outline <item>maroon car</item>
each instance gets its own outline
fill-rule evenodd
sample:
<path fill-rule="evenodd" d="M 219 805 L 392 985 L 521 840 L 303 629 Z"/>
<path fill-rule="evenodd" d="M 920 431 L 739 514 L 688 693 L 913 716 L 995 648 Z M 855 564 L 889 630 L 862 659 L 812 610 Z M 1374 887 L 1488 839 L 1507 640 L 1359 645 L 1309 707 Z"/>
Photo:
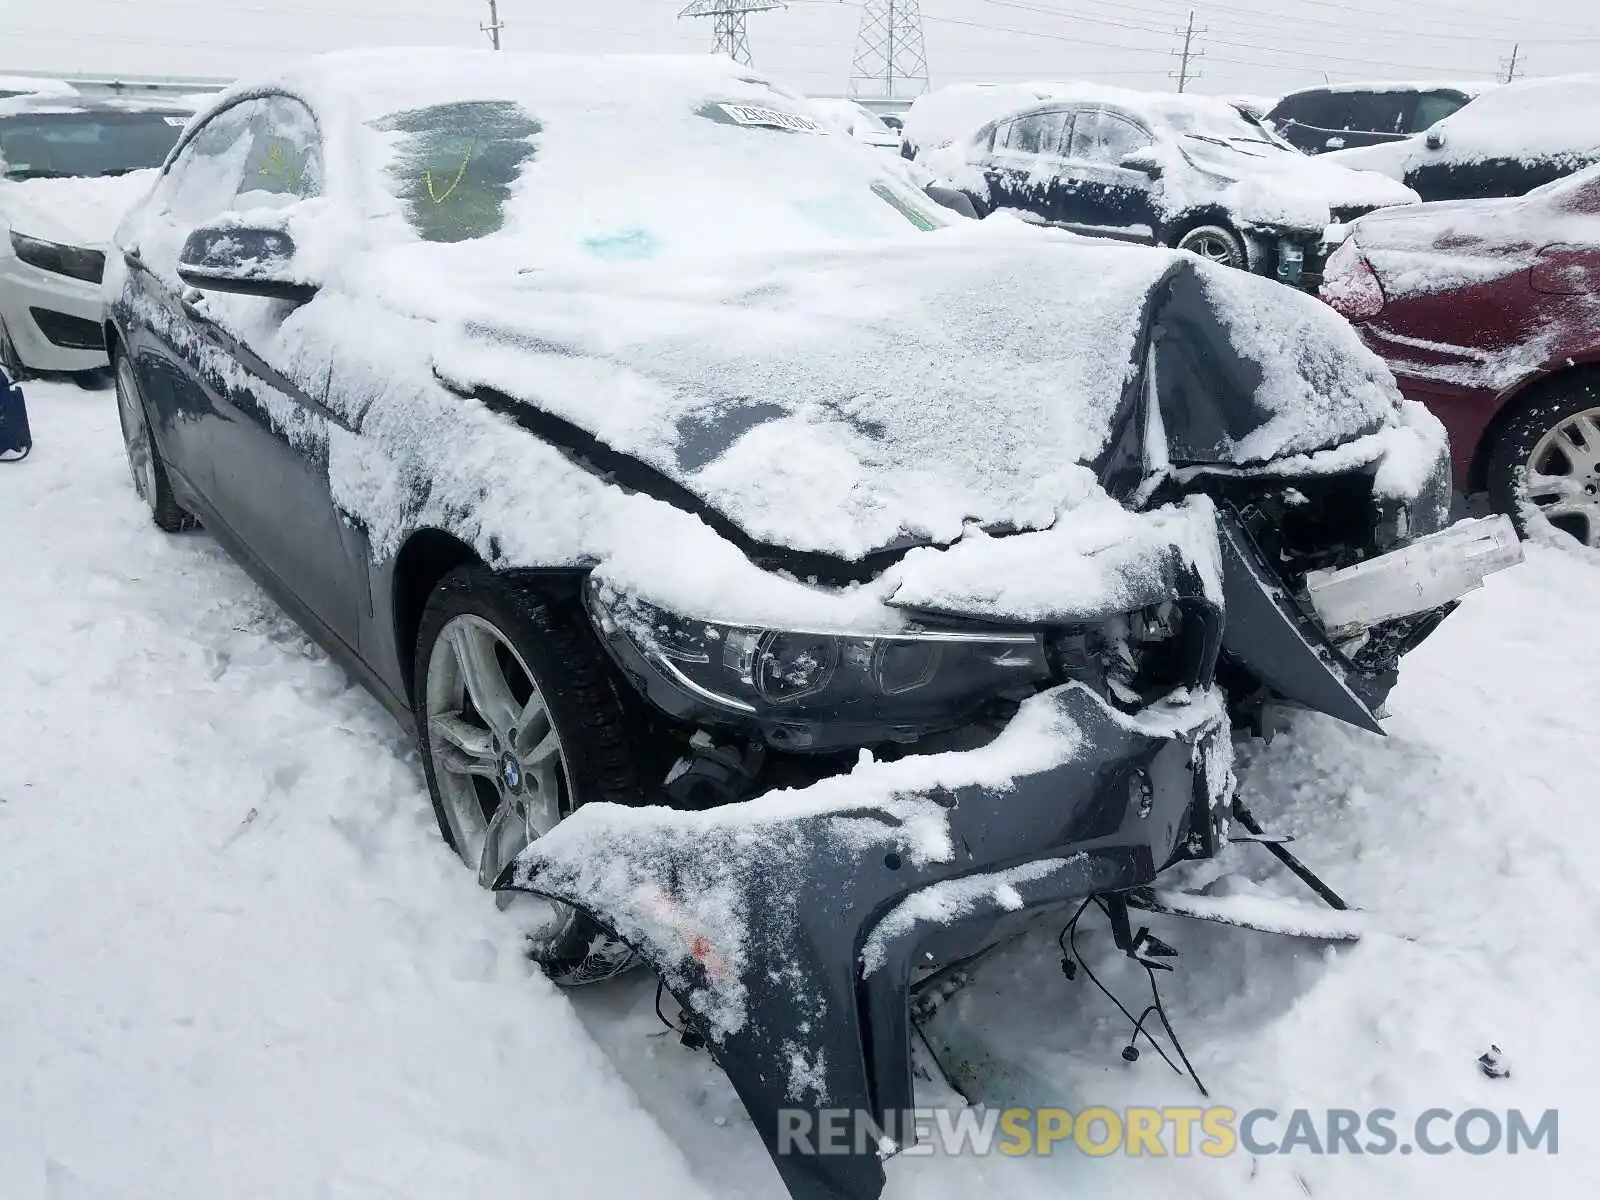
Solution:
<path fill-rule="evenodd" d="M 1362 218 L 1326 266 L 1322 298 L 1356 325 L 1366 343 L 1388 362 L 1405 394 L 1438 414 L 1451 435 L 1457 486 L 1466 493 L 1486 491 L 1496 508 L 1511 515 L 1525 531 L 1534 517 L 1526 501 L 1550 523 L 1590 546 L 1600 547 L 1600 166 L 1515 198 L 1451 202 L 1380 210 Z"/>

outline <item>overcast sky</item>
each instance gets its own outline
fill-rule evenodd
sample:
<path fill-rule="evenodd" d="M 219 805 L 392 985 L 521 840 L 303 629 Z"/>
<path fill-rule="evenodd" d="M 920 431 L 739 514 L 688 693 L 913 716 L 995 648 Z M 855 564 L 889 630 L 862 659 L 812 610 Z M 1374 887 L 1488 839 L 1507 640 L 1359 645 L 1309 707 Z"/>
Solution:
<path fill-rule="evenodd" d="M 1221 0 L 1217 3 L 1147 0 L 922 0 L 928 67 L 934 84 L 973 79 L 1084 78 L 1144 88 L 1170 88 L 1181 24 L 1195 10 L 1201 91 L 1271 95 L 1320 81 L 1383 78 L 1493 78 L 1520 41 L 1523 70 L 1536 76 L 1595 69 L 1600 52 L 1600 2 L 1590 0 Z M 487 0 L 119 0 L 0 0 L 0 70 L 108 71 L 226 76 L 268 68 L 288 56 L 363 44 L 485 44 L 477 24 L 487 19 Z M 505 48 L 568 51 L 701 51 L 711 47 L 711 22 L 676 18 L 686 0 L 499 0 Z M 751 15 L 747 27 L 755 65 L 807 91 L 844 93 L 848 84 L 863 0 L 792 0 L 786 8 Z"/>

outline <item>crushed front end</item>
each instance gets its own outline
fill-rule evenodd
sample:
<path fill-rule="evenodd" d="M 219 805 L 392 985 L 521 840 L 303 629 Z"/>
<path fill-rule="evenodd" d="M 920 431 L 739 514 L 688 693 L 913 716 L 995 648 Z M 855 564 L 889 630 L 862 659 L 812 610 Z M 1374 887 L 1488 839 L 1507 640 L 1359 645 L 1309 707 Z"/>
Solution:
<path fill-rule="evenodd" d="M 1088 527 L 977 540 L 972 556 L 954 549 L 910 557 L 894 580 L 896 627 L 872 632 L 783 631 L 675 616 L 592 578 L 585 600 L 617 664 L 664 719 L 691 730 L 657 807 L 585 806 L 526 848 L 499 884 L 575 905 L 643 956 L 683 1008 L 683 1019 L 726 1071 L 795 1198 L 876 1198 L 884 1184 L 882 1159 L 900 1149 L 913 1099 L 910 997 L 913 982 L 1089 895 L 1148 885 L 1169 864 L 1217 853 L 1233 798 L 1232 732 L 1215 673 L 1223 635 L 1214 509 L 1201 499 L 1166 514 L 1123 514 L 1151 537 L 1084 552 L 1077 568 L 1103 570 L 1100 586 L 1078 589 L 1075 608 L 1009 620 L 965 587 L 988 565 L 978 554 L 1060 563 Z M 875 1132 L 836 1154 L 787 1133 L 822 1121 Z M 923 590 L 945 597 L 961 614 L 928 612 Z M 935 703 L 918 707 L 916 692 L 932 689 Z"/>
<path fill-rule="evenodd" d="M 1353 331 L 1310 329 L 1303 312 L 1255 310 L 1253 329 L 1223 320 L 1213 291 L 1230 286 L 1226 280 L 1176 277 L 1157 310 L 1143 365 L 1143 401 L 1101 472 L 1109 491 L 1133 505 L 1159 505 L 1201 493 L 1217 505 L 1227 623 L 1219 675 L 1237 725 L 1269 735 L 1274 705 L 1312 708 L 1379 734 L 1383 704 L 1398 678 L 1399 665 L 1487 575 L 1521 561 L 1520 541 L 1503 517 L 1448 525 L 1451 498 L 1449 442 L 1437 420 L 1418 405 L 1402 401 L 1386 368 L 1362 348 Z"/>

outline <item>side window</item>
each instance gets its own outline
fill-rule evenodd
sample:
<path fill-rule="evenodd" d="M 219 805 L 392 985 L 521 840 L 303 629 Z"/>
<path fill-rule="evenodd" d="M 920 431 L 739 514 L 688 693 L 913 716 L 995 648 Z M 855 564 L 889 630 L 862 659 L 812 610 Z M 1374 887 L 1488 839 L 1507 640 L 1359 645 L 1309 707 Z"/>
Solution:
<path fill-rule="evenodd" d="M 233 208 L 279 207 L 295 200 L 319 195 L 322 187 L 322 158 L 316 124 L 310 111 L 300 102 L 284 96 L 267 96 L 256 102 L 252 122 L 252 134 Z"/>
<path fill-rule="evenodd" d="M 1275 110 L 1276 119 L 1287 121 L 1291 120 L 1297 124 L 1319 129 L 1331 129 L 1344 128 L 1336 97 L 1332 94 L 1324 91 L 1315 91 L 1302 94 L 1288 99 Z"/>
<path fill-rule="evenodd" d="M 1456 96 L 1439 93 L 1428 93 L 1418 97 L 1415 113 L 1412 120 L 1411 131 L 1415 132 L 1427 129 L 1460 109 L 1465 102 Z"/>
<path fill-rule="evenodd" d="M 1071 157 L 1101 163 L 1116 164 L 1133 151 L 1152 145 L 1154 139 L 1132 122 L 1116 114 L 1104 110 L 1080 112 L 1074 122 L 1071 145 Z"/>
<path fill-rule="evenodd" d="M 1416 100 L 1416 92 L 1383 91 L 1381 92 L 1352 93 L 1347 96 L 1342 127 L 1350 130 L 1390 134 L 1404 133 L 1408 130 Z"/>
<path fill-rule="evenodd" d="M 1044 155 L 1055 155 L 1063 153 L 1069 122 L 1069 114 L 1060 112 L 1046 112 L 1033 114 L 1015 119 L 1008 128 L 1004 148 L 1017 153 Z"/>
<path fill-rule="evenodd" d="M 159 185 L 156 199 L 179 224 L 189 229 L 228 210 L 238 191 L 251 145 L 253 118 L 259 102 L 247 101 L 228 108 L 212 117 L 185 146 Z"/>

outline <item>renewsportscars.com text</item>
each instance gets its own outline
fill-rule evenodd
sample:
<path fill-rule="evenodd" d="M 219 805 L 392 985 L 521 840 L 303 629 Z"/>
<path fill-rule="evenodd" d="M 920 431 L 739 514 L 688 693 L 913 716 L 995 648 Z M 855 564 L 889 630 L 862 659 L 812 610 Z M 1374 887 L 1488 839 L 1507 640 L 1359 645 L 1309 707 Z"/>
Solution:
<path fill-rule="evenodd" d="M 841 1109 L 779 1110 L 778 1153 L 804 1156 L 894 1151 L 909 1155 L 1048 1155 L 1055 1154 L 1224 1157 L 1241 1152 L 1253 1155 L 1479 1155 L 1559 1152 L 1559 1110 L 1428 1109 L 1410 1118 L 1388 1109 L 1253 1109 L 1170 1107 L 1090 1107 L 1075 1112 L 1063 1108 L 913 1109 L 896 1114 L 881 1128 L 868 1114 Z"/>

